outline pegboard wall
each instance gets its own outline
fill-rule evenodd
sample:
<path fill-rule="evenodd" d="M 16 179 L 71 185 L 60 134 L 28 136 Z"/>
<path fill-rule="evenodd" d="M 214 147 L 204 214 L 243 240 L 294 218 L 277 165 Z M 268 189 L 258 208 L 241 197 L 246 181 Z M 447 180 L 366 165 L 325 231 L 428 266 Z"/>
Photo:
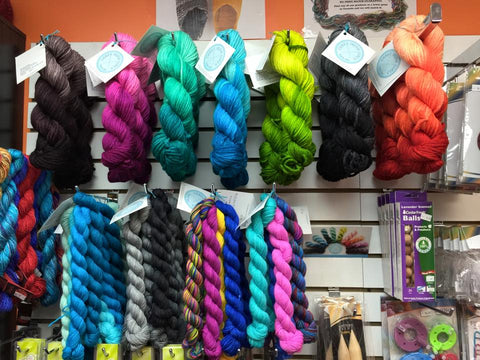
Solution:
<path fill-rule="evenodd" d="M 422 187 L 423 177 L 415 174 L 409 175 L 400 180 L 387 182 L 377 180 L 372 177 L 373 167 L 354 177 L 335 183 L 326 182 L 316 173 L 316 161 L 304 170 L 300 179 L 287 187 L 278 186 L 277 191 L 291 206 L 308 206 L 312 228 L 328 225 L 372 226 L 373 230 L 368 258 L 328 258 L 314 257 L 304 258 L 307 265 L 307 293 L 313 310 L 315 297 L 328 294 L 328 287 L 338 287 L 342 295 L 353 295 L 364 304 L 364 313 L 366 352 L 369 357 L 381 357 L 380 299 L 383 289 L 380 241 L 379 237 L 376 198 L 385 188 L 418 189 Z M 248 185 L 237 190 L 259 194 L 269 189 L 260 176 L 259 148 L 263 140 L 261 125 L 266 113 L 264 97 L 259 93 L 251 91 L 251 111 L 248 121 L 248 170 L 250 178 Z M 221 189 L 220 178 L 213 173 L 209 159 L 213 129 L 213 113 L 215 106 L 215 99 L 211 93 L 203 99 L 200 109 L 198 159 L 197 172 L 185 182 L 210 190 L 211 183 Z M 476 195 L 430 193 L 428 198 L 434 202 L 434 219 L 445 223 L 470 222 L 480 222 L 480 197 Z M 109 190 L 120 190 L 119 202 L 128 190 L 128 183 L 108 183 L 107 170 L 101 163 L 103 129 L 101 117 L 106 100 L 96 97 L 92 115 L 95 130 L 91 145 L 95 166 L 94 180 L 80 187 L 83 191 L 105 195 Z M 178 190 L 180 183 L 172 182 L 150 153 L 149 158 L 152 163 L 152 178 L 148 187 Z M 58 304 L 47 308 L 40 307 L 34 310 L 32 318 L 40 323 L 45 336 L 49 336 L 51 329 L 46 326 L 60 315 Z M 36 78 L 30 79 L 26 143 L 26 154 L 31 153 L 35 147 L 37 134 L 31 126 L 30 115 L 34 105 L 34 86 Z M 469 37 L 455 37 L 456 41 L 446 38 L 445 59 L 452 59 L 476 40 Z M 101 49 L 102 43 L 72 43 L 72 47 L 87 59 Z M 316 100 L 312 102 L 313 124 L 313 138 L 318 150 L 321 141 Z M 316 351 L 316 344 L 307 344 L 295 358 L 311 359 Z M 265 45 L 265 41 L 246 41 L 247 54 Z M 370 44 L 374 49 L 381 49 L 381 41 Z M 196 42 L 200 53 L 207 42 Z M 314 43 L 312 39 L 306 42 L 311 51 Z M 156 108 L 160 107 L 162 101 L 156 100 Z"/>

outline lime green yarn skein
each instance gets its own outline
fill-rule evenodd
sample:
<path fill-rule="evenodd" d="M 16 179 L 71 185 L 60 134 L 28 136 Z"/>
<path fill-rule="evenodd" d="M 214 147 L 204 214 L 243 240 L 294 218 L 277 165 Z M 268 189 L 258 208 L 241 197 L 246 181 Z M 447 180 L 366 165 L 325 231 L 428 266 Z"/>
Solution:
<path fill-rule="evenodd" d="M 175 181 L 182 181 L 187 177 L 193 175 L 196 169 L 197 159 L 195 153 L 195 148 L 198 142 L 198 126 L 199 100 L 205 93 L 205 81 L 203 77 L 195 68 L 198 58 L 198 53 L 195 45 L 188 34 L 180 31 L 176 31 L 162 36 L 158 43 L 158 51 L 157 60 L 161 73 L 165 96 L 159 112 L 159 117 L 161 128 L 154 136 L 152 142 L 152 153 L 159 162 L 166 173 Z"/>
<path fill-rule="evenodd" d="M 312 139 L 311 101 L 314 93 L 314 79 L 307 69 L 308 61 L 308 51 L 302 36 L 298 32 L 285 30 L 275 32 L 276 37 L 270 55 L 270 62 L 274 70 L 281 75 L 280 83 L 269 86 L 265 88 L 267 111 L 267 115 L 261 127 L 266 141 L 260 147 L 261 176 L 268 185 L 275 182 L 283 185 L 287 185 L 299 179 L 301 173 L 305 167 L 312 163 L 316 149 Z"/>

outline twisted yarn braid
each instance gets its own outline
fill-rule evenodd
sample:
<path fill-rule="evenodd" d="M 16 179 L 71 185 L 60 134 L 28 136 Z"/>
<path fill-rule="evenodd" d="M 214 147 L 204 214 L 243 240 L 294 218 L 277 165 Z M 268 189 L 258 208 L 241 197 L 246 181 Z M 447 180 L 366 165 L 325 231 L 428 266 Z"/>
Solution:
<path fill-rule="evenodd" d="M 61 216 L 61 224 L 63 231 L 61 238 L 62 247 L 64 252 L 62 258 L 62 279 L 61 283 L 62 293 L 60 299 L 60 308 L 62 312 L 61 325 L 62 343 L 62 347 L 65 348 L 67 339 L 69 334 L 70 318 L 70 297 L 72 286 L 72 278 L 70 266 L 72 259 L 70 248 L 71 243 L 70 228 L 71 220 L 70 218 L 73 212 L 73 207 L 69 207 Z"/>
<path fill-rule="evenodd" d="M 247 131 L 246 120 L 250 111 L 250 92 L 244 74 L 246 53 L 244 43 L 237 31 L 229 29 L 220 32 L 216 35 L 233 47 L 235 51 L 225 66 L 215 82 L 214 92 L 218 102 L 214 114 L 215 133 L 212 142 L 212 150 L 210 157 L 214 173 L 220 175 L 222 184 L 227 188 L 231 189 L 248 184 L 249 178 L 246 168 L 248 158 L 246 149 Z"/>
<path fill-rule="evenodd" d="M 36 168 L 26 159 L 25 161 L 28 163 L 28 170 L 25 179 L 19 184 L 18 189 L 20 199 L 18 205 L 18 226 L 16 231 L 17 243 L 17 250 L 19 254 L 18 265 L 18 272 L 19 278 L 23 278 L 23 286 L 32 293 L 33 297 L 40 298 L 45 291 L 46 285 L 45 280 L 36 275 L 34 272 L 38 264 L 38 259 L 35 247 L 32 244 L 31 232 L 36 228 L 36 220 L 34 206 L 34 185 L 40 175 L 40 170 Z"/>
<path fill-rule="evenodd" d="M 305 278 L 306 270 L 306 265 L 303 259 L 303 232 L 297 221 L 297 216 L 289 204 L 279 197 L 276 197 L 277 205 L 284 215 L 284 228 L 288 231 L 289 239 L 292 250 L 292 260 L 290 265 L 292 272 L 292 301 L 294 308 L 294 319 L 297 329 L 301 331 L 304 339 L 304 343 L 309 343 L 315 341 L 316 337 L 316 326 L 314 318 L 312 314 L 308 309 L 309 305 L 308 299 L 305 294 L 306 286 Z"/>
<path fill-rule="evenodd" d="M 17 241 L 15 233 L 19 215 L 17 205 L 19 197 L 18 192 L 17 185 L 26 174 L 27 166 L 24 155 L 20 151 L 11 149 L 10 148 L 9 153 L 11 159 L 11 163 L 7 178 L 1 183 L 2 192 L 0 214 L 2 220 L 0 223 L 0 275 L 10 277 L 11 281 L 16 281 L 15 266 L 9 264 L 14 263 L 16 255 Z M 10 311 L 13 306 L 12 299 L 5 292 L 0 292 L 0 311 Z M 6 274 L 9 267 L 14 271 L 8 271 L 11 275 Z"/>
<path fill-rule="evenodd" d="M 90 215 L 90 211 L 86 208 L 81 206 L 75 205 L 70 221 L 70 232 L 71 240 L 70 244 L 71 260 L 70 266 L 71 278 L 70 304 L 69 309 L 70 317 L 69 332 L 65 347 L 63 351 L 63 358 L 66 360 L 79 360 L 84 359 L 85 349 L 82 341 L 86 333 L 86 320 L 89 315 L 87 305 L 89 298 L 89 292 L 87 286 L 90 280 L 90 276 L 87 270 L 87 262 L 86 258 L 87 254 L 88 246 L 87 242 L 90 235 L 89 229 L 91 220 Z M 74 196 L 75 203 L 79 196 L 77 192 Z"/>
<path fill-rule="evenodd" d="M 35 85 L 35 99 L 37 103 L 31 114 L 32 127 L 39 132 L 35 149 L 32 153 L 30 159 L 34 167 L 54 171 L 54 183 L 61 188 L 71 187 L 90 181 L 93 175 L 93 162 L 91 154 L 90 143 L 93 132 L 93 126 L 89 108 L 90 104 L 87 97 L 84 65 L 85 59 L 72 49 L 64 39 L 58 36 L 51 36 L 45 41 L 46 57 L 46 67 L 40 70 L 40 76 Z"/>
<path fill-rule="evenodd" d="M 102 140 L 104 151 L 102 155 L 102 163 L 109 168 L 108 176 L 109 182 L 123 182 L 132 180 L 138 183 L 146 183 L 150 179 L 151 165 L 147 158 L 150 149 L 152 137 L 152 129 L 156 123 L 155 110 L 153 104 L 155 93 L 155 84 L 148 84 L 148 75 L 152 69 L 153 65 L 148 58 L 134 56 L 134 61 L 125 68 L 106 84 L 105 93 L 107 104 L 102 114 L 102 123 L 107 131 Z M 135 48 L 136 40 L 128 34 L 117 33 L 118 46 L 129 53 Z M 113 36 L 102 48 L 116 40 Z"/>
<path fill-rule="evenodd" d="M 436 26 L 424 39 L 420 39 L 419 34 L 423 27 L 424 16 L 411 16 L 403 21 L 387 36 L 384 45 L 392 41 L 398 56 L 410 65 L 404 76 L 381 97 L 371 86 L 373 116 L 376 122 L 376 145 L 377 149 L 376 166 L 374 176 L 383 180 L 397 179 L 411 172 L 424 174 L 436 171 L 443 165 L 442 157 L 448 145 L 448 139 L 442 119 L 448 104 L 447 96 L 442 87 L 444 76 L 444 69 L 442 61 L 443 54 L 444 36 L 440 27 Z"/>
<path fill-rule="evenodd" d="M 295 328 L 295 324 L 292 320 L 294 314 L 294 310 L 291 298 L 292 288 L 290 282 L 292 276 L 292 272 L 289 264 L 292 259 L 292 249 L 289 243 L 288 234 L 283 225 L 284 221 L 284 217 L 282 211 L 277 207 L 273 221 L 266 226 L 270 236 L 270 241 L 273 247 L 272 256 L 275 277 L 274 294 L 275 298 L 274 309 L 276 315 L 275 326 L 275 333 L 278 338 L 281 347 L 287 354 L 292 354 L 301 350 L 303 343 L 303 334 Z"/>
<path fill-rule="evenodd" d="M 162 167 L 174 181 L 181 181 L 195 172 L 197 159 L 194 150 L 198 142 L 198 123 L 199 101 L 205 92 L 204 79 L 195 68 L 198 58 L 198 53 L 195 45 L 187 33 L 176 31 L 160 38 L 158 44 L 157 62 L 162 74 L 165 97 L 159 113 L 159 118 L 162 129 L 155 134 L 152 143 L 152 152 L 156 159 L 161 163 Z"/>
<path fill-rule="evenodd" d="M 205 291 L 206 291 L 204 303 L 205 311 L 205 321 L 202 333 L 205 353 L 209 358 L 217 360 L 221 357 L 220 328 L 224 318 L 222 307 L 222 300 L 220 292 L 221 284 L 220 274 L 221 268 L 221 263 L 220 259 L 221 253 L 221 248 L 217 236 L 218 229 L 217 212 L 217 208 L 213 205 L 208 211 L 207 217 L 202 223 L 202 232 L 204 241 L 203 248 L 203 263 Z"/>
<path fill-rule="evenodd" d="M 40 268 L 46 283 L 46 290 L 41 300 L 42 306 L 48 306 L 53 304 L 60 298 L 60 290 L 57 282 L 58 268 L 58 264 L 55 250 L 56 242 L 55 236 L 53 228 L 38 233 L 38 246 L 41 250 L 42 256 L 42 260 Z M 52 212 L 54 208 L 53 199 L 53 195 L 51 191 L 51 184 L 52 174 L 48 171 L 43 171 L 35 186 L 35 194 L 36 202 L 39 206 L 38 219 L 38 225 L 41 227 L 45 222 Z"/>
<path fill-rule="evenodd" d="M 226 315 L 225 308 L 226 304 L 225 289 L 225 272 L 223 254 L 223 250 L 225 242 L 224 235 L 226 229 L 225 224 L 225 218 L 223 213 L 217 208 L 216 212 L 217 218 L 217 224 L 218 224 L 216 233 L 216 237 L 218 241 L 220 248 L 220 257 L 219 255 L 220 265 L 219 275 L 220 281 L 220 294 L 222 306 L 223 318 L 220 324 L 220 330 L 223 330 L 225 323 Z"/>
<path fill-rule="evenodd" d="M 1 148 L 0 149 L 0 185 L 7 179 L 12 159 L 10 154 L 7 149 Z M 2 196 L 2 187 L 0 186 L 0 200 Z"/>
<path fill-rule="evenodd" d="M 125 241 L 127 274 L 127 298 L 126 311 L 124 321 L 124 337 L 132 352 L 138 349 L 147 343 L 150 337 L 150 331 L 146 315 L 147 305 L 145 294 L 145 271 L 143 265 L 143 259 L 142 240 L 139 235 L 143 223 L 147 220 L 149 213 L 148 207 L 131 214 L 128 222 L 123 225 L 122 230 L 122 235 Z"/>
<path fill-rule="evenodd" d="M 241 288 L 240 260 L 241 256 L 239 243 L 243 241 L 241 232 L 238 228 L 238 216 L 232 206 L 218 200 L 215 202 L 216 208 L 224 214 L 225 224 L 223 255 L 225 274 L 225 293 L 226 301 L 225 312 L 227 317 L 223 331 L 223 337 L 221 341 L 222 350 L 228 356 L 235 356 L 244 343 L 247 336 L 246 331 L 247 326 L 243 298 L 243 294 Z"/>
<path fill-rule="evenodd" d="M 183 346 L 187 351 L 187 358 L 196 359 L 201 356 L 203 351 L 200 336 L 204 324 L 203 317 L 203 304 L 204 290 L 203 261 L 202 257 L 203 249 L 202 245 L 203 241 L 202 222 L 206 217 L 210 208 L 215 204 L 213 198 L 206 198 L 197 204 L 190 214 L 190 220 L 185 229 L 188 247 L 188 255 L 186 265 L 186 272 L 185 289 L 183 293 L 183 301 L 185 305 L 183 312 L 186 323 L 186 334 L 183 342 Z"/>
<path fill-rule="evenodd" d="M 142 245 L 141 249 L 142 251 L 144 274 L 145 293 L 146 303 L 146 309 L 145 314 L 147 318 L 150 331 L 151 329 L 150 323 L 152 319 L 150 318 L 152 305 L 152 293 L 154 270 L 154 266 L 159 263 L 158 259 L 152 251 L 151 231 L 151 227 L 147 220 L 142 225 L 141 229 Z"/>
<path fill-rule="evenodd" d="M 288 185 L 294 181 L 298 180 L 304 168 L 312 162 L 315 154 L 315 146 L 312 140 L 311 102 L 314 91 L 314 80 L 307 68 L 308 60 L 308 53 L 306 45 L 301 35 L 294 31 L 284 31 L 275 32 L 276 36 L 270 54 L 270 62 L 274 70 L 281 75 L 280 83 L 268 86 L 265 90 L 267 105 L 267 115 L 262 125 L 262 130 L 266 141 L 260 146 L 260 163 L 262 167 L 261 174 L 264 181 L 269 184 L 276 182 L 283 185 Z"/>
<path fill-rule="evenodd" d="M 363 66 L 355 76 L 346 71 L 330 60 L 322 56 L 320 62 L 322 76 L 318 78 L 322 91 L 319 102 L 320 122 L 322 133 L 322 144 L 319 151 L 319 159 L 317 163 L 317 172 L 328 181 L 337 181 L 357 174 L 367 169 L 372 163 L 371 153 L 374 143 L 374 131 L 373 120 L 370 115 L 370 109 L 371 103 L 368 88 L 368 72 L 367 65 Z M 347 32 L 367 45 L 368 44 L 366 37 L 360 29 L 352 25 Z M 344 28 L 335 30 L 329 37 L 329 45 L 337 37 L 344 33 Z"/>
<path fill-rule="evenodd" d="M 252 322 L 247 328 L 247 333 L 249 342 L 252 347 L 263 347 L 264 343 L 269 331 L 273 331 L 274 321 L 274 317 L 273 308 L 268 306 L 269 293 L 268 290 L 269 283 L 268 274 L 268 265 L 267 261 L 268 247 L 264 237 L 264 229 L 273 219 L 276 207 L 275 200 L 271 198 L 266 201 L 265 208 L 253 215 L 251 224 L 246 230 L 246 237 L 250 247 L 249 251 L 250 259 L 248 269 L 251 279 L 249 283 L 249 287 L 251 294 L 249 305 L 252 316 Z M 262 201 L 266 195 L 262 194 Z"/>

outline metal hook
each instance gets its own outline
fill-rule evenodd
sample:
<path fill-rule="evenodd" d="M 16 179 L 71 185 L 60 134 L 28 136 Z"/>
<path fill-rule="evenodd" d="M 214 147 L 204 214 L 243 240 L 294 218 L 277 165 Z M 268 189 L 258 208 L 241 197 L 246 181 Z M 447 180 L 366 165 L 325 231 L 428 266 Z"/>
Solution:
<path fill-rule="evenodd" d="M 115 40 L 113 44 L 112 43 L 112 47 L 117 44 L 118 44 L 118 37 L 116 32 L 114 32 L 114 38 Z"/>
<path fill-rule="evenodd" d="M 289 47 L 290 43 L 290 29 L 288 29 L 287 32 L 287 44 Z"/>
<path fill-rule="evenodd" d="M 77 185 L 75 185 L 75 190 L 76 192 L 80 192 L 79 186 Z"/>
<path fill-rule="evenodd" d="M 45 44 L 45 39 L 43 34 L 40 34 L 41 42 L 43 44 Z"/>
<path fill-rule="evenodd" d="M 144 190 L 147 195 L 149 193 L 147 188 L 147 184 L 146 183 L 142 184 L 144 185 Z"/>
<path fill-rule="evenodd" d="M 105 347 L 102 347 L 102 352 L 104 356 L 108 358 L 109 354 L 108 352 L 107 354 Z"/>
<path fill-rule="evenodd" d="M 50 350 L 48 350 L 45 346 L 44 350 L 47 355 L 51 354 L 51 353 L 59 351 L 59 348 L 58 347 L 54 349 Z"/>
<path fill-rule="evenodd" d="M 169 353 L 171 358 L 174 358 L 175 357 L 175 353 L 174 353 L 172 348 L 169 348 Z"/>
<path fill-rule="evenodd" d="M 212 196 L 215 197 L 216 195 L 216 190 L 214 185 L 212 182 L 210 191 Z"/>
<path fill-rule="evenodd" d="M 22 351 L 20 346 L 18 345 L 16 345 L 16 347 L 17 351 L 21 353 Z"/>
<path fill-rule="evenodd" d="M 171 32 L 172 41 L 175 41 L 174 32 Z"/>
<path fill-rule="evenodd" d="M 276 182 L 273 182 L 272 187 L 272 194 L 276 194 Z"/>

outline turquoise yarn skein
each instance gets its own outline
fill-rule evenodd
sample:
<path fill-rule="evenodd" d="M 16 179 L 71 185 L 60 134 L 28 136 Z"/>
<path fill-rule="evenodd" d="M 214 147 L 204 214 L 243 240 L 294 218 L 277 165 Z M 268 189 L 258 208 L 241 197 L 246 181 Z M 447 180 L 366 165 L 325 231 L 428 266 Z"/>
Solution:
<path fill-rule="evenodd" d="M 62 347 L 66 348 L 66 341 L 69 335 L 70 317 L 70 312 L 69 308 L 70 304 L 70 297 L 72 285 L 71 278 L 71 271 L 70 266 L 72 258 L 70 248 L 71 241 L 70 230 L 71 217 L 73 212 L 73 207 L 70 207 L 65 210 L 61 217 L 61 221 L 60 221 L 63 231 L 61 238 L 62 247 L 64 251 L 62 258 L 62 279 L 61 284 L 62 290 L 62 294 L 60 298 L 60 308 L 62 312 L 61 325 L 62 343 Z"/>
<path fill-rule="evenodd" d="M 212 142 L 212 150 L 210 157 L 214 173 L 220 175 L 222 184 L 230 190 L 247 184 L 249 179 L 248 173 L 246 169 L 248 157 L 246 149 L 247 133 L 246 120 L 250 111 L 250 92 L 244 74 L 246 53 L 244 43 L 237 31 L 230 29 L 219 32 L 217 36 L 233 47 L 235 51 L 221 72 L 215 83 L 214 92 L 218 102 L 213 115 L 215 132 Z"/>
<path fill-rule="evenodd" d="M 181 181 L 195 173 L 197 160 L 194 150 L 198 142 L 198 125 L 199 101 L 205 92 L 204 78 L 195 68 L 198 58 L 198 53 L 195 45 L 188 34 L 180 31 L 176 31 L 165 35 L 159 39 L 158 46 L 157 62 L 161 72 L 165 96 L 159 112 L 159 118 L 162 129 L 155 134 L 152 143 L 152 153 L 159 162 L 166 173 L 175 181 Z"/>

